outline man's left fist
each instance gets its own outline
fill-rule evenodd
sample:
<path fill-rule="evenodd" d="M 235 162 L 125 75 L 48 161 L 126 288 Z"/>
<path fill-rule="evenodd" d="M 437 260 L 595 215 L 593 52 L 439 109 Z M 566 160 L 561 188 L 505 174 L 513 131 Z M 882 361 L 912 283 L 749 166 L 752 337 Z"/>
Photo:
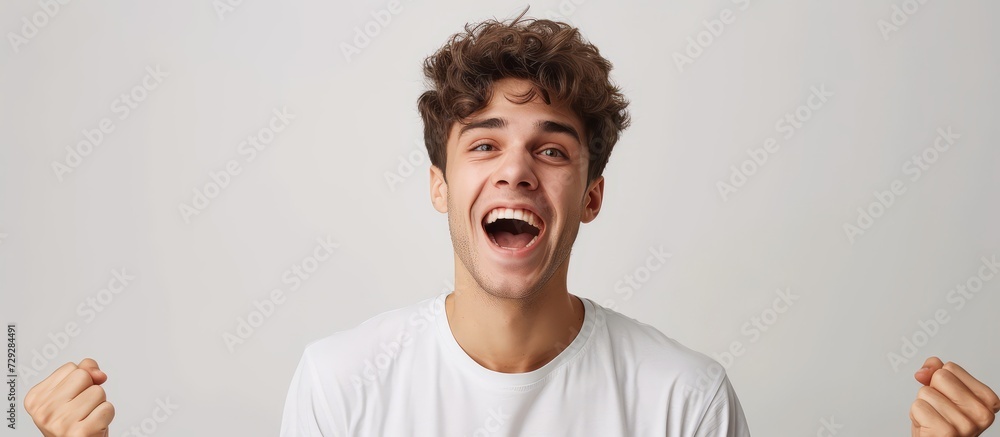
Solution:
<path fill-rule="evenodd" d="M 1000 410 L 1000 399 L 994 391 L 973 377 L 960 366 L 952 362 L 944 363 L 936 357 L 930 357 L 925 362 L 923 367 L 915 373 L 915 378 L 924 386 L 919 389 L 917 398 L 910 408 L 911 428 L 912 437 L 977 437 L 994 422 L 995 416 Z"/>

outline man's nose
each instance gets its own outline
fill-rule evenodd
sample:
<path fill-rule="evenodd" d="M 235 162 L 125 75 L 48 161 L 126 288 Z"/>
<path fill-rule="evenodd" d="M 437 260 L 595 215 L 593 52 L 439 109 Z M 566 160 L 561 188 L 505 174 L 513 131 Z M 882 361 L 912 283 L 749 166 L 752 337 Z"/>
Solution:
<path fill-rule="evenodd" d="M 509 150 L 505 152 L 494 174 L 494 179 L 493 184 L 496 186 L 505 185 L 535 189 L 537 186 L 537 180 L 534 170 L 531 152 L 520 147 L 515 150 Z"/>

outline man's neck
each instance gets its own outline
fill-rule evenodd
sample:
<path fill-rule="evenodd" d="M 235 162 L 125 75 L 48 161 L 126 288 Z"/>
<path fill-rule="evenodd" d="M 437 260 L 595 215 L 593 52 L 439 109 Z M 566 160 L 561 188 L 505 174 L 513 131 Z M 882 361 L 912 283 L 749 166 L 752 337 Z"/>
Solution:
<path fill-rule="evenodd" d="M 445 308 L 451 330 L 457 342 L 470 357 L 484 367 L 501 373 L 522 373 L 538 369 L 552 360 L 573 341 L 581 329 L 584 318 L 583 301 L 567 292 L 564 272 L 557 272 L 545 287 L 530 299 L 505 299 L 497 298 L 483 291 L 474 280 L 467 278 L 456 278 L 456 291 L 447 296 Z"/>

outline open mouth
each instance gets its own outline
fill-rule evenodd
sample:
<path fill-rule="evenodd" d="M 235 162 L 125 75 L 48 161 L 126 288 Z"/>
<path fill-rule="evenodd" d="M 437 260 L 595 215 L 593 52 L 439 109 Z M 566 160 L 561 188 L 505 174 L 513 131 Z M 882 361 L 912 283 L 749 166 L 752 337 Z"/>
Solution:
<path fill-rule="evenodd" d="M 544 229 L 544 222 L 536 214 L 526 209 L 498 207 L 490 211 L 482 221 L 483 227 L 493 244 L 501 248 L 515 251 L 532 247 L 537 241 L 542 229 Z"/>

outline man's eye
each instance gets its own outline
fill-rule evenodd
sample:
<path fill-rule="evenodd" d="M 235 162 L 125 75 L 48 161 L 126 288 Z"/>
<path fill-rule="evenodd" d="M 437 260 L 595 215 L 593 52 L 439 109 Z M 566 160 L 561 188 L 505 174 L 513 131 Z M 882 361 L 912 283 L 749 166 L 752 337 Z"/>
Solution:
<path fill-rule="evenodd" d="M 487 143 L 483 143 L 476 146 L 472 149 L 474 151 L 479 150 L 484 151 L 488 151 L 480 148 L 485 147 L 492 148 L 493 146 Z"/>
<path fill-rule="evenodd" d="M 550 148 L 542 151 L 542 153 L 548 155 L 546 156 L 555 157 L 565 157 L 565 155 L 559 150 L 555 148 Z M 556 154 L 549 154 L 545 152 L 553 152 Z"/>

